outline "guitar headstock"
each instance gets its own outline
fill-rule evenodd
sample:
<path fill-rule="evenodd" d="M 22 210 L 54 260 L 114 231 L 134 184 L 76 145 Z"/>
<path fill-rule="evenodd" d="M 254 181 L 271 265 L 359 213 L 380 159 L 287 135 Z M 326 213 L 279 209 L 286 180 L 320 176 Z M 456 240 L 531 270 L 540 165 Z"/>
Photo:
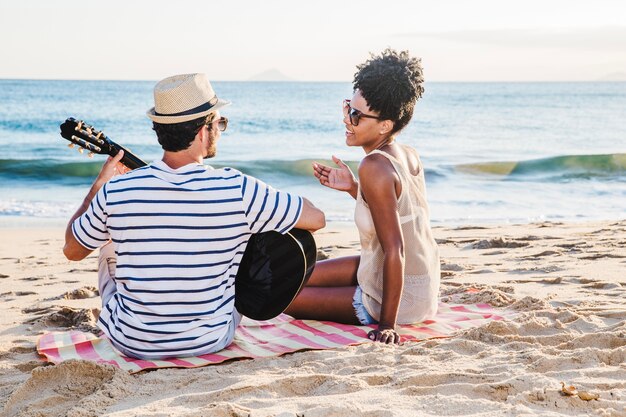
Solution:
<path fill-rule="evenodd" d="M 134 154 L 128 149 L 116 143 L 105 135 L 102 131 L 97 130 L 92 126 L 82 121 L 79 121 L 73 118 L 68 118 L 64 123 L 60 125 L 62 137 L 71 142 L 68 146 L 71 147 L 78 145 L 78 149 L 82 154 L 84 150 L 89 151 L 89 156 L 92 157 L 94 153 L 115 156 L 122 150 L 124 153 L 120 162 L 124 165 L 132 170 L 146 165 L 146 162 Z"/>
<path fill-rule="evenodd" d="M 78 150 L 81 154 L 85 150 L 89 151 L 89 157 L 93 157 L 93 153 L 111 155 L 112 149 L 110 141 L 102 131 L 97 130 L 92 126 L 82 121 L 75 120 L 74 118 L 68 118 L 64 123 L 60 125 L 62 137 L 71 142 L 68 146 L 71 148 L 78 144 Z"/>

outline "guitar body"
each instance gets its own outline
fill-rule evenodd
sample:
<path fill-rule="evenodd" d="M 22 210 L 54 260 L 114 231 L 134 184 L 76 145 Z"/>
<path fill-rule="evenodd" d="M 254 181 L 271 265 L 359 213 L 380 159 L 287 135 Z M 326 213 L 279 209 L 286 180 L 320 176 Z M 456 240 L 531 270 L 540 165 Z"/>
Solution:
<path fill-rule="evenodd" d="M 293 229 L 284 235 L 273 231 L 253 235 L 248 243 L 235 280 L 235 306 L 242 315 L 257 320 L 267 320 L 281 314 L 299 293 L 312 273 L 315 266 L 317 251 L 315 241 L 310 232 L 298 229 Z M 127 149 L 116 143 L 101 132 L 84 122 L 69 118 L 61 126 L 61 136 L 77 146 L 90 152 L 115 156 L 121 150 L 125 150 L 121 162 L 129 168 L 134 169 L 147 165 L 144 161 Z"/>
<path fill-rule="evenodd" d="M 235 280 L 235 306 L 239 313 L 247 317 L 257 320 L 266 320 L 277 316 L 285 310 L 304 286 L 312 273 L 315 266 L 316 256 L 316 248 L 315 241 L 310 232 L 299 229 L 293 229 L 284 235 L 273 231 L 253 235 L 248 243 Z"/>

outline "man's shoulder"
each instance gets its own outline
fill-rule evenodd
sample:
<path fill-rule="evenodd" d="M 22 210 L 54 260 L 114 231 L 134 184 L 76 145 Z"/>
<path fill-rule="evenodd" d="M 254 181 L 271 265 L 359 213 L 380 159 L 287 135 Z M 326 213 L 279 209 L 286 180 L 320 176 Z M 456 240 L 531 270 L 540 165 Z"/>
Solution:
<path fill-rule="evenodd" d="M 224 176 L 229 178 L 236 177 L 240 177 L 244 175 L 243 173 L 235 168 L 229 167 L 219 167 L 221 168 L 216 168 L 208 169 L 207 172 L 208 174 L 216 176 Z"/>
<path fill-rule="evenodd" d="M 131 180 L 136 180 L 144 178 L 149 178 L 152 176 L 150 164 L 145 166 L 138 168 L 121 175 L 113 177 L 107 184 L 107 188 L 117 187 Z"/>

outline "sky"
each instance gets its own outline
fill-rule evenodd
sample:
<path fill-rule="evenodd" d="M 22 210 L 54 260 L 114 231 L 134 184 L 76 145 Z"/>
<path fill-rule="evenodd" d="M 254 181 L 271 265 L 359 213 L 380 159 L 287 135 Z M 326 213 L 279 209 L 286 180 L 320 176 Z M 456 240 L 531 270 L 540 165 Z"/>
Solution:
<path fill-rule="evenodd" d="M 306 1 L 265 0 L 261 1 L 131 0 L 88 1 L 62 0 L 0 0 L 0 78 L 55 79 L 157 80 L 176 73 L 206 72 L 211 80 L 248 80 L 265 71 L 275 69 L 291 79 L 305 81 L 350 81 L 357 65 L 387 47 L 409 50 L 412 55 L 422 57 L 426 81 L 569 81 L 626 80 L 626 2 L 622 0 L 527 0 L 523 1 L 489 0 Z"/>

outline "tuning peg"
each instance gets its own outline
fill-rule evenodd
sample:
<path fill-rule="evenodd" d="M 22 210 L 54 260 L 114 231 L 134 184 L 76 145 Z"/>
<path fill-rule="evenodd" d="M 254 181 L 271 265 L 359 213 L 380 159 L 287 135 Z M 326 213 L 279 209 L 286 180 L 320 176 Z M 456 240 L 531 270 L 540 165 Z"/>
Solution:
<path fill-rule="evenodd" d="M 93 158 L 94 157 L 94 153 L 93 152 L 89 152 L 88 155 L 89 158 Z"/>
<path fill-rule="evenodd" d="M 82 147 L 79 147 L 78 150 L 78 152 L 82 154 L 84 151 Z"/>
<path fill-rule="evenodd" d="M 75 131 L 79 131 L 81 129 L 84 122 L 82 121 L 78 121 L 78 122 L 75 128 Z"/>
<path fill-rule="evenodd" d="M 73 143 L 69 143 L 67 146 L 70 148 L 74 148 L 75 146 L 75 144 Z"/>

